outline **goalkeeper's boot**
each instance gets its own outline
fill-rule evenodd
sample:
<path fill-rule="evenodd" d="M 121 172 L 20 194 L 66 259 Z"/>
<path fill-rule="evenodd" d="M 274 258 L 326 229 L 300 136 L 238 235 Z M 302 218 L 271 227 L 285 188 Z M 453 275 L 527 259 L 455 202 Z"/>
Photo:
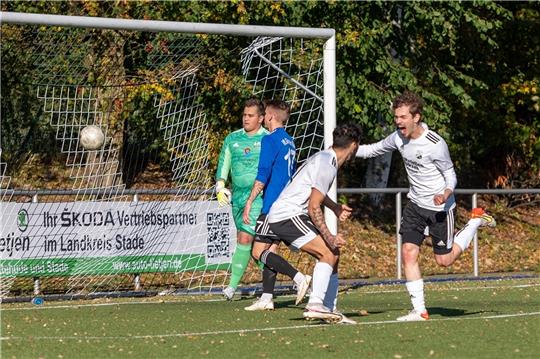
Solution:
<path fill-rule="evenodd" d="M 274 310 L 274 304 L 273 300 L 264 300 L 260 298 L 250 306 L 243 308 L 247 311 L 257 311 Z"/>
<path fill-rule="evenodd" d="M 223 289 L 222 293 L 227 300 L 231 301 L 233 298 L 235 293 L 235 289 L 231 287 L 225 287 L 227 288 Z"/>
<path fill-rule="evenodd" d="M 295 305 L 297 305 L 302 301 L 306 294 L 309 288 L 311 281 L 312 277 L 309 275 L 305 275 L 304 281 L 298 285 L 297 292 L 296 300 L 295 301 Z"/>
<path fill-rule="evenodd" d="M 306 306 L 306 310 L 304 311 L 303 316 L 306 320 L 313 320 L 317 319 L 325 321 L 328 323 L 336 323 L 340 321 L 342 317 L 340 314 L 335 313 L 321 303 L 308 303 Z"/>
<path fill-rule="evenodd" d="M 480 218 L 482 222 L 480 226 L 483 227 L 494 227 L 496 226 L 496 222 L 493 216 L 490 215 L 484 211 L 484 209 L 483 209 L 479 207 L 472 209 L 470 216 L 471 219 L 478 218 Z"/>
<path fill-rule="evenodd" d="M 407 315 L 401 316 L 396 319 L 398 321 L 425 321 L 429 319 L 429 315 L 427 311 L 423 312 L 420 312 L 413 309 Z"/>

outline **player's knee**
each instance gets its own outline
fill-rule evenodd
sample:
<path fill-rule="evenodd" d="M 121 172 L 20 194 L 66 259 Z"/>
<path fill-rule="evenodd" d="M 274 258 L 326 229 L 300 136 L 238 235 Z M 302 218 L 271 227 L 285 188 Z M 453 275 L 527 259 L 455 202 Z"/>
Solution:
<path fill-rule="evenodd" d="M 330 264 L 334 268 L 338 260 L 338 256 L 333 253 L 329 250 L 325 251 L 323 251 L 321 257 L 318 259 L 321 261 Z"/>
<path fill-rule="evenodd" d="M 240 244 L 245 245 L 249 245 L 253 243 L 253 236 L 250 235 L 246 233 L 238 236 L 237 241 Z"/>
<path fill-rule="evenodd" d="M 404 263 L 416 263 L 418 256 L 418 248 L 405 244 L 402 248 L 402 259 Z"/>
<path fill-rule="evenodd" d="M 259 260 L 263 251 L 264 251 L 264 248 L 259 248 L 258 246 L 254 246 L 251 253 L 252 257 L 256 260 Z"/>
<path fill-rule="evenodd" d="M 251 256 L 255 261 L 258 261 L 260 258 L 260 253 L 255 253 L 257 252 L 252 251 Z"/>

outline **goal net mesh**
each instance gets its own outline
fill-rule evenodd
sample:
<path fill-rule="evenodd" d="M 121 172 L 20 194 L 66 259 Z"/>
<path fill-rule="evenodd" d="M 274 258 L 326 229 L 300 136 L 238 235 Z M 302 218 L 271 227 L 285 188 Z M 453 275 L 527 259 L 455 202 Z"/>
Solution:
<path fill-rule="evenodd" d="M 2 78 L 23 69 L 26 75 L 17 80 L 27 93 L 8 101 L 24 101 L 54 135 L 49 149 L 60 162 L 31 162 L 34 157 L 28 150 L 21 161 L 14 136 L 26 134 L 9 121 L 15 121 L 2 113 L 2 124 L 17 129 L 10 137 L 2 136 L 0 172 L 2 219 L 1 231 L 0 288 L 2 298 L 40 293 L 73 296 L 117 292 L 218 292 L 228 281 L 231 257 L 236 243 L 236 233 L 229 208 L 218 206 L 213 188 L 217 154 L 223 138 L 229 131 L 240 127 L 242 103 L 250 96 L 262 99 L 279 98 L 291 104 L 291 116 L 286 129 L 294 137 L 300 162 L 322 148 L 324 130 L 323 107 L 323 40 L 273 37 L 239 37 L 203 34 L 162 33 L 2 24 L 2 44 L 3 53 Z M 81 146 L 80 131 L 88 125 L 99 126 L 106 139 L 98 150 L 88 150 Z M 58 172 L 54 181 L 31 181 L 24 171 L 37 171 L 31 165 Z M 251 263 L 242 283 L 249 285 L 260 282 L 260 271 Z M 306 270 L 311 264 L 309 259 L 289 254 L 287 248 L 283 251 L 296 266 Z"/>

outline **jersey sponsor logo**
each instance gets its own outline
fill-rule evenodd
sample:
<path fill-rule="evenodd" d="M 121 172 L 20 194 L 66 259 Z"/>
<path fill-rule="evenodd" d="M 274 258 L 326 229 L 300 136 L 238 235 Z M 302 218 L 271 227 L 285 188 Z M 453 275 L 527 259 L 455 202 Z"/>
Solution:
<path fill-rule="evenodd" d="M 404 165 L 405 163 L 406 168 L 412 171 L 413 172 L 418 172 L 420 171 L 420 167 L 422 167 L 422 165 L 421 164 L 403 157 Z"/>
<path fill-rule="evenodd" d="M 416 156 L 417 159 L 422 159 L 422 153 L 421 151 L 417 151 Z"/>

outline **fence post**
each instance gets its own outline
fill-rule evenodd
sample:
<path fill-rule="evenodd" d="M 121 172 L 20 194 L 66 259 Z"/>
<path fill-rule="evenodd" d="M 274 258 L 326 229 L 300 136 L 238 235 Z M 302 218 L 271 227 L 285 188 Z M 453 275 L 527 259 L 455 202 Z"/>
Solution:
<path fill-rule="evenodd" d="M 33 277 L 33 281 L 34 287 L 33 292 L 34 296 L 37 296 L 41 294 L 40 282 L 40 278 L 38 277 Z M 38 203 L 38 195 L 36 192 L 32 197 L 32 203 Z"/>
<path fill-rule="evenodd" d="M 402 241 L 400 233 L 400 228 L 402 212 L 402 203 L 401 192 L 397 192 L 395 200 L 396 222 L 396 247 L 397 253 L 396 257 L 397 273 L 397 279 L 402 279 L 402 264 L 401 249 Z"/>
<path fill-rule="evenodd" d="M 476 231 L 473 238 L 473 275 L 476 277 L 480 276 L 479 275 L 479 269 L 478 248 L 478 235 Z M 473 193 L 472 198 L 472 208 L 476 208 L 477 206 L 477 193 Z"/>
<path fill-rule="evenodd" d="M 140 291 L 141 287 L 140 276 L 139 272 L 134 275 L 134 290 L 136 291 Z M 136 192 L 133 196 L 133 202 L 138 202 L 139 200 L 138 195 Z"/>

